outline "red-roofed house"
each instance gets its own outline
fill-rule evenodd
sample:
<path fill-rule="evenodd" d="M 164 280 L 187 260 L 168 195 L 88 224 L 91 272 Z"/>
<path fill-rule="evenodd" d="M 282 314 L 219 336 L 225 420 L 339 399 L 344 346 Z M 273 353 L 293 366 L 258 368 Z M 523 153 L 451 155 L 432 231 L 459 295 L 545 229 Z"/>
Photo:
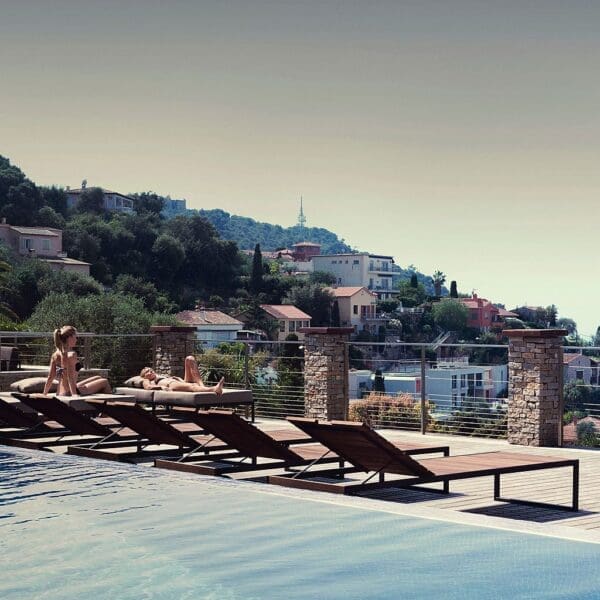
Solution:
<path fill-rule="evenodd" d="M 378 319 L 376 311 L 377 294 L 370 291 L 365 286 L 357 286 L 353 287 L 348 287 L 328 288 L 328 291 L 333 295 L 339 306 L 340 322 L 340 326 L 345 327 L 354 327 L 355 332 L 366 330 L 372 333 L 377 333 L 379 325 L 384 323 L 388 319 Z"/>
<path fill-rule="evenodd" d="M 237 332 L 244 328 L 244 324 L 240 321 L 220 311 L 214 310 L 199 309 L 179 312 L 176 316 L 178 320 L 187 325 L 196 327 L 196 338 L 204 343 L 208 347 L 214 347 L 223 342 L 235 341 L 237 338 Z"/>
<path fill-rule="evenodd" d="M 507 310 L 496 307 L 488 300 L 484 298 L 479 298 L 476 293 L 470 298 L 459 298 L 460 302 L 468 308 L 467 327 L 478 329 L 481 331 L 488 331 L 492 329 L 502 329 L 505 325 L 505 319 L 508 317 L 518 318 L 518 315 Z"/>
<path fill-rule="evenodd" d="M 304 339 L 304 334 L 298 332 L 298 329 L 305 327 L 310 327 L 311 316 L 305 313 L 293 305 L 273 305 L 261 304 L 261 308 L 270 318 L 278 323 L 278 333 L 277 337 L 278 341 L 283 341 L 289 333 L 295 333 L 300 341 Z"/>
<path fill-rule="evenodd" d="M 598 380 L 598 362 L 592 358 L 577 352 L 565 352 L 563 355 L 563 382 L 578 381 L 585 385 L 596 384 Z"/>
<path fill-rule="evenodd" d="M 592 416 L 588 416 L 581 419 L 574 418 L 572 422 L 563 426 L 563 444 L 577 444 L 577 425 L 580 423 L 591 423 L 594 425 L 596 434 L 600 442 L 600 419 Z"/>

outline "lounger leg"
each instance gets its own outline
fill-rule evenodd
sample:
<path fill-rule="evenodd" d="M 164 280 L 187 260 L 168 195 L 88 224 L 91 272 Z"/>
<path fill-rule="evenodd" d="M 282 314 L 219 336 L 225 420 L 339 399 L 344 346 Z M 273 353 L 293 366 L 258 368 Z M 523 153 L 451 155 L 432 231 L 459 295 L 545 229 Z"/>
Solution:
<path fill-rule="evenodd" d="M 495 474 L 494 477 L 494 492 L 493 497 L 495 501 L 496 501 L 500 500 L 501 496 L 501 487 L 500 474 Z"/>
<path fill-rule="evenodd" d="M 572 490 L 572 503 L 573 511 L 578 511 L 579 499 L 579 464 L 578 462 L 573 465 Z"/>

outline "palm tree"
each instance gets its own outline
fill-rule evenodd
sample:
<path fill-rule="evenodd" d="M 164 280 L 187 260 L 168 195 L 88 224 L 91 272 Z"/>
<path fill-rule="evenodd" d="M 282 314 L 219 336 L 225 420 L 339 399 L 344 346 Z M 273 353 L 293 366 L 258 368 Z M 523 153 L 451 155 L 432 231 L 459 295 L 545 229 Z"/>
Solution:
<path fill-rule="evenodd" d="M 441 297 L 441 289 L 446 280 L 446 276 L 442 271 L 436 270 L 432 276 L 433 283 L 436 297 Z"/>

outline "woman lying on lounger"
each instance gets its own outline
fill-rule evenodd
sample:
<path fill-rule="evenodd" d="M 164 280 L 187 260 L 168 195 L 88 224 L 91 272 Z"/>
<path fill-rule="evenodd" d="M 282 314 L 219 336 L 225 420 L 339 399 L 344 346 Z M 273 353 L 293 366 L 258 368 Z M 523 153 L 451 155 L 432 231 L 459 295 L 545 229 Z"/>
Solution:
<path fill-rule="evenodd" d="M 54 331 L 55 350 L 52 355 L 48 377 L 44 387 L 44 395 L 48 394 L 54 380 L 58 381 L 57 395 L 88 395 L 98 393 L 111 393 L 112 389 L 107 379 L 99 376 L 92 376 L 77 383 L 77 372 L 81 367 L 74 349 L 77 343 L 77 331 L 73 326 L 67 325 Z"/>
<path fill-rule="evenodd" d="M 143 385 L 144 389 L 192 392 L 213 392 L 219 395 L 223 393 L 224 377 L 215 386 L 208 386 L 203 383 L 196 360 L 193 356 L 187 356 L 185 360 L 185 370 L 183 380 L 179 377 L 158 375 L 152 368 L 148 367 L 143 368 L 139 375 L 143 378 Z"/>

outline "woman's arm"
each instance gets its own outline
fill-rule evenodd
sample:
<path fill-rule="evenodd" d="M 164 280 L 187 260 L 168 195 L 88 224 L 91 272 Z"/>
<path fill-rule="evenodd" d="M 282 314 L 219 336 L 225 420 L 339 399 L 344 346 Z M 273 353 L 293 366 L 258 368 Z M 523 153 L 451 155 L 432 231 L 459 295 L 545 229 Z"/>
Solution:
<path fill-rule="evenodd" d="M 77 360 L 77 354 L 73 351 L 68 353 L 65 361 L 66 363 L 66 387 L 70 394 L 74 396 L 79 394 L 77 387 L 77 372 L 75 367 Z"/>
<path fill-rule="evenodd" d="M 47 395 L 50 389 L 56 375 L 56 359 L 53 353 L 51 360 L 48 376 L 43 391 L 43 395 Z"/>

